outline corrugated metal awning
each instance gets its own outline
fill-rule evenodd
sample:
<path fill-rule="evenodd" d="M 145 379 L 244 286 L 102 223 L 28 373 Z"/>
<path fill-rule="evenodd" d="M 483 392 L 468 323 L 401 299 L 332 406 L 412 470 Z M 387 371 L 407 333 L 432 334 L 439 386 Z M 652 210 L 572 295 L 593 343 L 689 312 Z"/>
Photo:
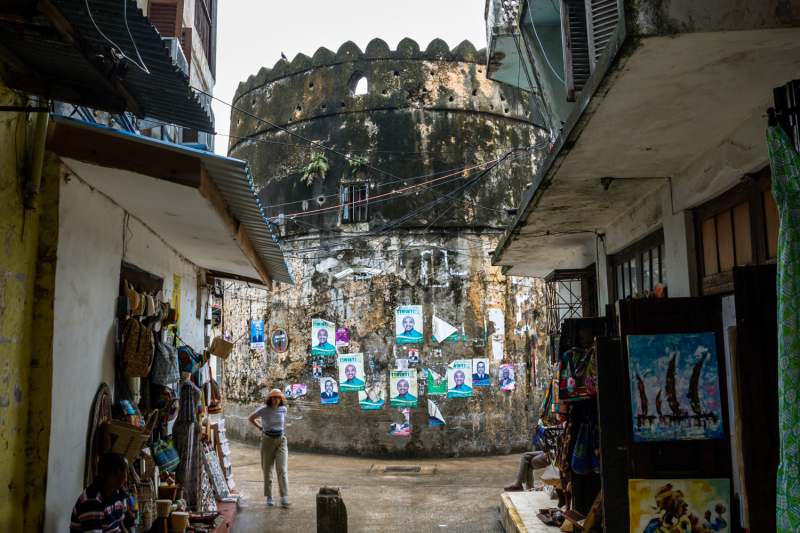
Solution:
<path fill-rule="evenodd" d="M 141 166 L 148 163 L 140 163 L 138 168 L 132 168 L 122 162 L 118 163 L 102 155 L 96 157 L 92 154 L 102 150 L 105 136 L 122 141 L 161 151 L 173 152 L 185 160 L 191 158 L 200 161 L 235 218 L 243 229 L 249 241 L 272 280 L 284 283 L 294 284 L 277 237 L 276 230 L 267 220 L 257 198 L 247 162 L 130 133 L 62 116 L 56 114 L 53 118 L 54 132 L 49 134 L 48 147 L 61 156 L 113 168 L 142 173 Z M 77 149 L 64 141 L 64 137 L 77 138 L 78 129 L 96 135 L 92 139 L 95 145 L 92 150 Z M 176 178 L 173 182 L 193 191 L 193 186 L 185 184 Z M 204 267 L 202 259 L 191 257 L 192 262 Z M 75 139 L 78 145 L 85 145 L 85 139 Z M 65 127 L 65 133 L 58 135 L 59 127 Z M 119 150 L 120 146 L 116 144 L 113 148 Z M 159 165 L 159 161 L 154 161 L 152 165 Z M 113 145 L 108 141 L 108 148 Z M 214 269 L 213 265 L 205 267 Z M 198 184 L 201 177 L 197 176 Z"/>
<path fill-rule="evenodd" d="M 86 48 L 83 53 L 64 36 L 64 28 L 55 29 L 49 18 L 37 11 L 19 19 L 0 18 L 0 59 L 12 66 L 6 81 L 12 88 L 51 99 L 103 110 L 119 114 L 128 109 L 140 117 L 210 133 L 214 131 L 209 109 L 190 88 L 188 76 L 175 66 L 159 33 L 133 0 L 90 0 L 91 18 L 85 0 L 46 0 L 56 14 L 67 21 Z M 111 49 L 118 49 L 134 61 L 118 58 L 111 61 Z M 149 73 L 135 65 L 141 60 Z M 122 86 L 122 90 L 113 90 L 117 82 Z"/>

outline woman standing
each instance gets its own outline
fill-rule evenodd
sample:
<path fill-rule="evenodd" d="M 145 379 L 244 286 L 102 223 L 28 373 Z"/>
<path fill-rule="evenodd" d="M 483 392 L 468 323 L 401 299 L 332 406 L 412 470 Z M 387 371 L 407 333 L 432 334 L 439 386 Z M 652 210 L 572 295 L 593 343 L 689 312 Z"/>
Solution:
<path fill-rule="evenodd" d="M 262 470 L 264 477 L 264 494 L 267 498 L 267 505 L 271 507 L 274 503 L 272 492 L 272 483 L 273 479 L 272 468 L 275 464 L 283 507 L 292 505 L 288 498 L 288 476 L 287 472 L 288 454 L 287 440 L 283 433 L 286 413 L 285 397 L 279 389 L 272 389 L 266 397 L 266 404 L 255 411 L 248 419 L 250 423 L 262 432 L 260 451 Z M 260 418 L 260 424 L 256 419 Z"/>

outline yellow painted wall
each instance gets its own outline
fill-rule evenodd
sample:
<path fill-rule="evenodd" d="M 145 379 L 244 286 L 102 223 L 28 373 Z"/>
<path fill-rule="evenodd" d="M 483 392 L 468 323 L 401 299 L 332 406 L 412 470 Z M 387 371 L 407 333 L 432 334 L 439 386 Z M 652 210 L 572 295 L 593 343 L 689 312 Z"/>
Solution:
<path fill-rule="evenodd" d="M 52 364 L 53 302 L 58 224 L 59 163 L 53 154 L 46 154 L 38 210 L 25 210 L 24 193 L 34 132 L 35 116 L 11 112 L 0 112 L 0 532 L 35 532 L 43 529 L 51 402 Z M 0 79 L 0 105 L 23 105 L 25 100 L 8 90 Z"/>

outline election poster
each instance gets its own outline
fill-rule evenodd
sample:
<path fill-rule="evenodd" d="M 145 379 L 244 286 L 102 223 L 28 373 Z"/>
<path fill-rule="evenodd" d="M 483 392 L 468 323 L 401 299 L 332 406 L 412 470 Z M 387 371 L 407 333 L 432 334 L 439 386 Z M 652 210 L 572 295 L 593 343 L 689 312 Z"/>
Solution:
<path fill-rule="evenodd" d="M 418 363 L 419 361 L 419 350 L 415 349 L 409 349 L 408 352 L 408 362 L 411 364 Z"/>
<path fill-rule="evenodd" d="M 442 395 L 447 394 L 447 384 L 446 371 L 444 376 L 429 368 L 426 368 L 427 378 L 427 395 Z"/>
<path fill-rule="evenodd" d="M 396 340 L 396 344 L 423 343 L 423 338 L 422 330 L 423 328 L 423 317 L 421 305 L 412 305 L 410 306 L 401 306 L 396 311 L 396 322 L 395 326 Z"/>
<path fill-rule="evenodd" d="M 264 340 L 264 320 L 251 320 L 250 325 L 251 349 L 263 349 L 265 345 Z"/>
<path fill-rule="evenodd" d="M 490 386 L 489 367 L 489 358 L 474 358 L 472 361 L 472 387 L 485 386 Z"/>
<path fill-rule="evenodd" d="M 358 391 L 359 402 L 362 409 L 371 410 L 381 409 L 385 402 L 385 380 L 381 381 L 376 381 L 370 386 L 366 387 L 364 391 Z"/>
<path fill-rule="evenodd" d="M 307 391 L 307 384 L 303 383 L 301 384 L 292 384 L 292 397 L 295 398 L 306 395 Z"/>
<path fill-rule="evenodd" d="M 363 362 L 363 353 L 352 353 L 350 354 L 340 354 L 337 359 L 338 364 L 339 376 L 340 390 L 346 392 L 365 391 L 365 376 Z"/>
<path fill-rule="evenodd" d="M 333 344 L 335 332 L 335 324 L 324 320 L 316 318 L 312 320 L 312 337 L 311 341 L 312 345 L 311 355 L 335 355 L 336 350 Z"/>
<path fill-rule="evenodd" d="M 398 423 L 391 423 L 390 428 L 390 434 L 394 436 L 406 436 L 410 435 L 410 408 L 405 408 L 401 410 L 404 417 L 404 421 L 402 424 Z"/>
<path fill-rule="evenodd" d="M 339 400 L 338 386 L 335 380 L 331 378 L 324 378 L 319 381 L 320 385 L 320 394 L 321 404 L 337 404 Z"/>
<path fill-rule="evenodd" d="M 418 400 L 417 369 L 410 369 L 406 370 L 390 370 L 390 406 L 407 407 L 417 406 Z"/>
<path fill-rule="evenodd" d="M 447 378 L 448 388 L 448 398 L 469 397 L 473 396 L 472 383 L 472 363 L 470 359 L 456 360 L 449 365 Z"/>
<path fill-rule="evenodd" d="M 318 365 L 313 365 L 312 368 L 312 375 L 314 379 L 318 379 L 322 378 L 322 366 Z"/>
<path fill-rule="evenodd" d="M 345 347 L 349 346 L 349 328 L 335 328 L 336 335 L 335 340 L 335 347 Z"/>
<path fill-rule="evenodd" d="M 432 400 L 428 400 L 429 426 L 445 425 L 446 423 L 438 407 Z"/>
<path fill-rule="evenodd" d="M 514 364 L 505 364 L 500 366 L 498 371 L 499 379 L 500 390 L 515 390 Z"/>
<path fill-rule="evenodd" d="M 438 317 L 434 314 L 433 318 L 432 337 L 433 342 L 454 341 L 458 341 L 458 330 L 448 323 Z"/>

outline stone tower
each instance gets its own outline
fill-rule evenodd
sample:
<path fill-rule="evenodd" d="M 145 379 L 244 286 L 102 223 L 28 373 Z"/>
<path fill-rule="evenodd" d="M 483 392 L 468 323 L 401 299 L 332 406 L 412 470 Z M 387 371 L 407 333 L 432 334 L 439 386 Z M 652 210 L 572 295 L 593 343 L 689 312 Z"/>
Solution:
<path fill-rule="evenodd" d="M 439 456 L 502 453 L 528 449 L 542 391 L 536 381 L 536 334 L 544 335 L 543 287 L 535 280 L 504 277 L 499 269 L 490 266 L 489 254 L 509 221 L 506 209 L 520 204 L 514 194 L 532 180 L 549 135 L 532 95 L 488 81 L 480 53 L 467 40 L 451 51 L 444 41 L 434 39 L 423 53 L 415 41 L 405 38 L 394 51 L 377 38 L 362 52 L 353 42 L 344 43 L 336 53 L 321 47 L 311 58 L 299 53 L 291 63 L 283 60 L 239 85 L 233 104 L 229 156 L 248 160 L 265 214 L 277 225 L 296 286 L 279 285 L 274 293 L 226 285 L 223 319 L 233 340 L 243 334 L 248 320 L 264 318 L 268 334 L 280 326 L 289 333 L 289 348 L 281 353 L 239 343 L 222 371 L 230 435 L 256 438 L 243 420 L 271 388 L 307 382 L 309 395 L 292 402 L 286 431 L 293 449 L 389 456 Z M 367 382 L 386 380 L 397 359 L 408 358 L 408 348 L 418 349 L 419 405 L 411 410 L 411 435 L 390 436 L 389 424 L 403 421 L 397 407 L 386 405 L 380 410 L 361 410 L 356 393 L 341 393 L 338 405 L 320 405 L 319 386 L 312 376 L 311 318 L 324 318 L 350 330 L 350 346 L 340 351 L 364 353 Z M 443 374 L 448 361 L 485 357 L 490 359 L 491 386 L 476 387 L 471 399 L 428 395 L 424 367 Z M 423 344 L 395 345 L 394 309 L 406 304 L 424 306 Z M 431 341 L 433 313 L 458 328 L 458 341 Z M 516 391 L 500 391 L 496 372 L 500 364 L 515 364 Z M 327 156 L 328 171 L 308 184 L 302 168 Z M 427 399 L 436 402 L 447 425 L 428 426 Z M 333 358 L 327 358 L 323 376 L 337 377 Z M 325 151 L 310 140 L 339 152 Z"/>

